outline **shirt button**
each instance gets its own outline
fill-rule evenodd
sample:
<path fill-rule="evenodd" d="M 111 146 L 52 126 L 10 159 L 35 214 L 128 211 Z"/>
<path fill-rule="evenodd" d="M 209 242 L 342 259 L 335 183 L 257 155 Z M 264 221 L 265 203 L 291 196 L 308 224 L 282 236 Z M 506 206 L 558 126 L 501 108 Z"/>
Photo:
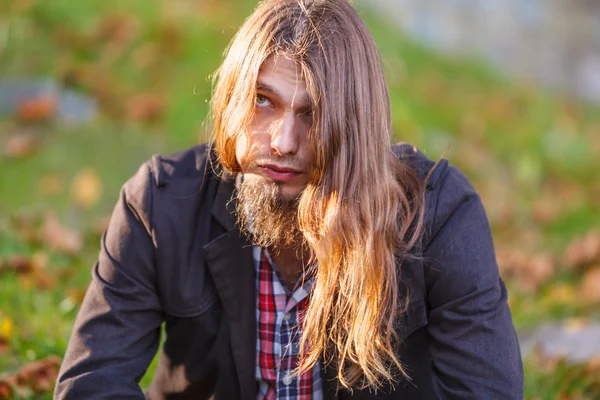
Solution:
<path fill-rule="evenodd" d="M 284 321 L 287 322 L 289 321 L 291 317 L 290 313 L 286 313 L 283 318 Z"/>
<path fill-rule="evenodd" d="M 285 375 L 282 380 L 282 383 L 287 386 L 288 384 L 289 386 L 292 382 L 292 378 L 289 373 Z"/>

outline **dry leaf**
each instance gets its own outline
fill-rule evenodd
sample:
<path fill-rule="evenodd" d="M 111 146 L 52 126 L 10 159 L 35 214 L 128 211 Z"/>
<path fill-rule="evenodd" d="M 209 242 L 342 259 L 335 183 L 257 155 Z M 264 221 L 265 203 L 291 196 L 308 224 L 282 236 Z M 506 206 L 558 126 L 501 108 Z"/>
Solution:
<path fill-rule="evenodd" d="M 183 47 L 184 35 L 181 30 L 181 25 L 174 21 L 162 20 L 158 26 L 156 41 L 160 47 L 160 53 L 168 57 L 168 56 L 173 57 L 179 55 Z"/>
<path fill-rule="evenodd" d="M 0 399 L 12 399 L 14 396 L 14 391 L 11 384 L 8 382 L 2 379 L 0 379 Z"/>
<path fill-rule="evenodd" d="M 42 231 L 42 236 L 43 240 L 52 250 L 71 255 L 77 254 L 82 248 L 83 244 L 81 235 L 77 232 L 61 225 L 55 215 L 47 213 Z"/>
<path fill-rule="evenodd" d="M 0 318 L 0 338 L 7 339 L 8 339 L 13 336 L 12 335 L 14 324 L 11 318 L 5 316 Z"/>
<path fill-rule="evenodd" d="M 502 276 L 515 278 L 523 289 L 530 290 L 534 290 L 542 283 L 548 280 L 553 274 L 555 270 L 555 262 L 552 256 L 544 254 L 529 255 L 514 249 L 504 248 L 498 247 L 497 254 L 498 265 Z"/>
<path fill-rule="evenodd" d="M 47 273 L 46 269 L 40 268 L 35 268 L 31 274 L 21 274 L 19 277 L 19 282 L 22 287 L 27 288 L 48 289 L 53 289 L 56 285 L 55 277 Z"/>
<path fill-rule="evenodd" d="M 48 255 L 43 252 L 36 252 L 33 256 L 29 257 L 21 255 L 14 255 L 0 262 L 0 272 L 11 271 L 17 273 L 19 276 L 19 281 L 22 287 L 29 288 L 35 287 L 41 289 L 48 289 L 55 286 L 54 278 L 47 273 L 46 269 L 48 262 Z"/>
<path fill-rule="evenodd" d="M 558 217 L 562 210 L 561 204 L 554 198 L 546 196 L 537 198 L 531 208 L 533 219 L 537 222 L 547 224 L 554 222 Z"/>
<path fill-rule="evenodd" d="M 0 337 L 0 354 L 4 352 L 9 349 L 8 342 L 5 338 L 4 338 Z M 0 388 L 0 400 L 2 397 L 2 392 Z"/>
<path fill-rule="evenodd" d="M 141 46 L 135 50 L 132 54 L 132 61 L 134 66 L 139 70 L 144 70 L 149 68 L 158 62 L 160 58 L 160 51 L 157 44 L 151 43 L 146 43 Z"/>
<path fill-rule="evenodd" d="M 600 263 L 600 232 L 596 231 L 592 231 L 581 237 L 579 237 L 572 241 L 570 245 L 568 246 L 564 256 L 564 262 L 567 267 L 572 269 L 579 268 L 584 268 L 593 264 Z"/>
<path fill-rule="evenodd" d="M 50 119 L 55 113 L 57 109 L 57 100 L 55 96 L 51 95 L 45 95 L 33 98 L 23 99 L 18 102 L 16 112 L 19 119 L 25 122 L 38 122 Z"/>
<path fill-rule="evenodd" d="M 121 45 L 125 45 L 135 38 L 138 31 L 138 24 L 136 20 L 128 16 L 122 15 L 108 15 L 101 19 L 93 36 L 95 40 L 103 42 L 110 42 L 117 43 Z"/>
<path fill-rule="evenodd" d="M 580 294 L 581 298 L 585 301 L 591 303 L 600 303 L 600 265 L 597 265 L 585 273 L 582 279 Z"/>
<path fill-rule="evenodd" d="M 76 203 L 85 208 L 91 208 L 97 203 L 101 196 L 103 188 L 101 181 L 96 171 L 91 168 L 86 168 L 78 173 L 75 177 L 71 185 L 71 193 Z"/>
<path fill-rule="evenodd" d="M 548 255 L 544 254 L 539 254 L 532 257 L 529 261 L 526 268 L 528 280 L 528 284 L 532 287 L 536 287 L 550 278 L 553 274 L 555 270 L 554 262 L 552 257 Z"/>
<path fill-rule="evenodd" d="M 44 359 L 27 364 L 14 375 L 10 375 L 0 380 L 0 398 L 9 398 L 13 395 L 13 391 L 12 387 L 23 388 L 28 388 L 35 393 L 43 393 L 51 390 L 57 377 L 61 359 L 56 356 L 51 356 Z"/>
<path fill-rule="evenodd" d="M 128 102 L 127 111 L 127 115 L 129 119 L 136 121 L 148 123 L 157 121 L 163 117 L 165 106 L 164 96 L 146 93 L 147 94 L 140 94 L 135 96 Z"/>
<path fill-rule="evenodd" d="M 4 152 L 7 157 L 15 159 L 27 156 L 31 154 L 39 148 L 40 142 L 39 137 L 33 134 L 18 134 L 10 137 L 7 141 L 5 145 L 5 150 Z"/>
<path fill-rule="evenodd" d="M 31 258 L 29 258 L 23 255 L 14 255 L 0 261 L 0 272 L 5 272 L 10 271 L 18 273 L 27 273 L 32 271 L 34 267 L 33 266 Z"/>
<path fill-rule="evenodd" d="M 73 302 L 78 305 L 82 303 L 86 293 L 86 288 L 69 288 L 66 293 L 68 298 Z"/>

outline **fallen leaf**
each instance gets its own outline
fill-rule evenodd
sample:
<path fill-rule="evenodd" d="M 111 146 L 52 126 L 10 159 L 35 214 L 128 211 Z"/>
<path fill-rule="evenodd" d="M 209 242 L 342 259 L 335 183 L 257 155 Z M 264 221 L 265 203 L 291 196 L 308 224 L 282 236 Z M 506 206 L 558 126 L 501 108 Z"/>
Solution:
<path fill-rule="evenodd" d="M 165 106 L 165 102 L 164 97 L 157 94 L 146 93 L 134 96 L 128 103 L 127 108 L 127 114 L 128 118 L 134 121 L 149 123 L 157 121 L 163 117 Z"/>
<path fill-rule="evenodd" d="M 531 208 L 533 219 L 537 222 L 544 224 L 548 224 L 553 222 L 557 219 L 560 214 L 562 210 L 561 204 L 554 198 L 546 196 L 542 197 L 538 197 L 534 202 Z"/>
<path fill-rule="evenodd" d="M 43 252 L 37 252 L 32 256 L 14 255 L 0 261 L 0 272 L 11 271 L 18 274 L 20 284 L 25 288 L 49 289 L 55 286 L 55 279 L 47 273 L 46 269 L 48 262 L 48 255 Z"/>
<path fill-rule="evenodd" d="M 593 373 L 600 372 L 600 354 L 598 354 L 598 355 L 592 358 L 586 365 L 586 369 L 589 373 Z"/>
<path fill-rule="evenodd" d="M 158 25 L 156 31 L 156 41 L 160 47 L 160 53 L 172 57 L 177 56 L 181 51 L 183 46 L 184 36 L 181 30 L 181 24 L 174 21 L 163 20 Z"/>
<path fill-rule="evenodd" d="M 23 255 L 13 255 L 3 260 L 0 260 L 0 272 L 5 272 L 9 271 L 19 273 L 27 273 L 32 271 L 34 267 L 31 258 Z"/>
<path fill-rule="evenodd" d="M 132 61 L 134 66 L 140 71 L 145 70 L 149 68 L 153 65 L 157 63 L 160 58 L 160 50 L 157 44 L 153 43 L 146 43 L 141 46 L 135 50 L 132 54 Z"/>
<path fill-rule="evenodd" d="M 102 18 L 99 22 L 93 37 L 96 40 L 102 42 L 112 42 L 124 45 L 128 43 L 134 39 L 138 31 L 138 24 L 136 20 L 131 17 L 124 15 L 109 15 Z"/>
<path fill-rule="evenodd" d="M 91 168 L 86 168 L 78 173 L 75 177 L 71 185 L 71 193 L 76 203 L 83 207 L 88 209 L 92 207 L 97 203 L 101 196 L 103 189 L 101 181 L 96 171 Z"/>
<path fill-rule="evenodd" d="M 50 119 L 55 113 L 57 109 L 57 100 L 55 96 L 51 95 L 45 95 L 37 97 L 21 99 L 17 104 L 16 113 L 20 121 L 27 122 L 41 122 Z"/>
<path fill-rule="evenodd" d="M 50 249 L 70 255 L 75 255 L 81 250 L 83 243 L 81 235 L 77 232 L 61 225 L 54 214 L 47 214 L 42 231 L 43 242 L 48 245 Z"/>
<path fill-rule="evenodd" d="M 13 387 L 20 388 L 27 388 L 38 394 L 50 391 L 52 388 L 57 377 L 61 359 L 56 356 L 51 356 L 44 359 L 30 363 L 24 366 L 15 374 L 0 379 L 0 396 L 5 396 L 8 398 L 14 394 Z"/>
<path fill-rule="evenodd" d="M 548 280 L 553 274 L 555 270 L 555 262 L 552 256 L 545 254 L 526 254 L 517 250 L 508 248 L 498 247 L 497 252 L 497 259 L 499 268 L 502 276 L 515 278 L 521 287 L 526 290 L 534 290 L 542 283 Z"/>
<path fill-rule="evenodd" d="M 0 322 L 0 337 L 4 339 L 9 339 L 12 335 L 13 330 L 14 326 L 12 319 L 6 316 L 2 316 Z"/>
<path fill-rule="evenodd" d="M 85 288 L 69 288 L 66 293 L 68 298 L 74 303 L 78 305 L 82 303 L 86 293 L 87 289 Z"/>
<path fill-rule="evenodd" d="M 533 256 L 529 261 L 526 270 L 530 285 L 535 287 L 541 283 L 546 281 L 554 274 L 555 268 L 554 261 L 552 257 L 546 254 L 540 254 Z"/>
<path fill-rule="evenodd" d="M 42 222 L 42 217 L 37 214 L 19 214 L 19 215 L 10 215 L 10 226 L 12 231 L 14 231 L 18 239 L 27 244 L 36 245 L 42 244 L 42 240 L 39 228 Z"/>
<path fill-rule="evenodd" d="M 582 279 L 581 286 L 580 295 L 583 300 L 590 303 L 600 303 L 600 265 L 597 265 L 585 273 Z"/>
<path fill-rule="evenodd" d="M 6 381 L 2 379 L 0 379 L 0 399 L 11 399 L 15 396 L 14 395 L 13 385 Z"/>
<path fill-rule="evenodd" d="M 21 158 L 29 155 L 35 152 L 39 147 L 41 143 L 38 136 L 33 134 L 17 134 L 10 137 L 5 144 L 5 148 L 4 152 L 7 157 L 14 159 Z"/>
<path fill-rule="evenodd" d="M 572 241 L 565 252 L 564 259 L 564 263 L 568 268 L 575 269 L 584 268 L 597 263 L 600 263 L 600 232 L 596 231 L 591 231 L 581 237 L 579 237 Z"/>
<path fill-rule="evenodd" d="M 7 339 L 0 337 L 0 354 L 4 352 L 9 348 Z M 2 392 L 0 388 L 0 400 L 1 398 Z"/>
<path fill-rule="evenodd" d="M 55 278 L 48 273 L 46 269 L 48 262 L 48 255 L 43 252 L 37 252 L 32 256 L 31 261 L 33 268 L 30 274 L 21 274 L 19 277 L 19 281 L 22 286 L 30 288 L 34 287 L 38 289 L 50 289 L 56 287 Z"/>

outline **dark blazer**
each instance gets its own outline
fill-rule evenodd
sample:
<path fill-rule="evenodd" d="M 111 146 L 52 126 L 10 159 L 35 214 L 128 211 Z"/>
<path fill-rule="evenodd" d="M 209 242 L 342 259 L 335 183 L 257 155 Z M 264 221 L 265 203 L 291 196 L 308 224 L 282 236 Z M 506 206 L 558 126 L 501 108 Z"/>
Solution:
<path fill-rule="evenodd" d="M 255 282 L 250 245 L 235 226 L 232 177 L 221 174 L 206 161 L 212 154 L 205 144 L 167 157 L 152 156 L 123 187 L 108 228 L 103 237 L 99 258 L 93 269 L 92 280 L 80 309 L 59 375 L 55 393 L 56 399 L 141 399 L 144 395 L 138 384 L 159 346 L 162 322 L 166 336 L 154 380 L 146 394 L 150 399 L 251 399 L 256 397 L 255 366 Z M 508 306 L 505 286 L 499 277 L 489 225 L 480 198 L 464 175 L 443 159 L 428 180 L 426 195 L 426 234 L 419 249 L 420 261 L 404 261 L 399 269 L 402 288 L 410 293 L 409 309 L 400 319 L 397 330 L 402 341 L 400 356 L 412 379 L 400 381 L 393 391 L 388 385 L 375 393 L 367 390 L 339 391 L 331 367 L 323 371 L 325 398 L 333 399 L 520 399 L 523 395 L 523 371 L 519 349 Z M 410 145 L 394 146 L 394 152 L 424 178 L 434 163 Z"/>

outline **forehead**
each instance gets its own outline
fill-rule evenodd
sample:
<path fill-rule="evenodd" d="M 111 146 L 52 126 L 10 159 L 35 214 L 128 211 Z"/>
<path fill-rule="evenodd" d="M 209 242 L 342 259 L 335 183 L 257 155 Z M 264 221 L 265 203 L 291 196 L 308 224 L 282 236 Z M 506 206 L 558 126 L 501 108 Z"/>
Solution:
<path fill-rule="evenodd" d="M 302 68 L 297 62 L 283 55 L 277 55 L 269 58 L 260 68 L 257 81 L 257 90 L 269 92 L 280 100 L 287 103 L 294 104 L 306 104 L 310 103 L 310 99 L 306 89 L 306 83 L 302 73 Z"/>

